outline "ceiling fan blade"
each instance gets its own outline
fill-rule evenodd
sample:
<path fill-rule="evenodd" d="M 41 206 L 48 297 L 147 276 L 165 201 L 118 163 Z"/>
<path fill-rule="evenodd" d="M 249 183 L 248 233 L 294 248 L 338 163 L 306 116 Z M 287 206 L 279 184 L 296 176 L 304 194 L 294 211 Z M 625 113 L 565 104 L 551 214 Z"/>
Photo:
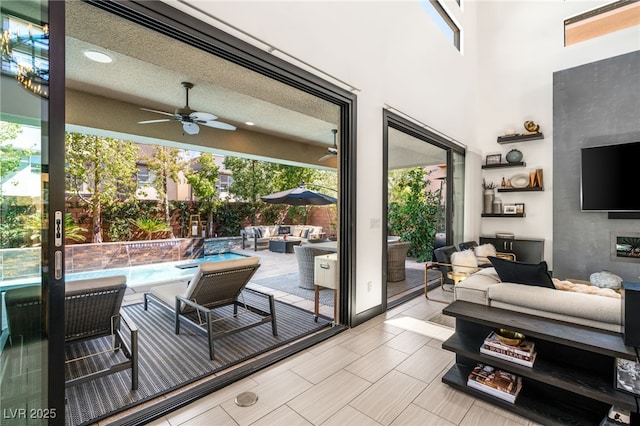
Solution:
<path fill-rule="evenodd" d="M 195 135 L 199 133 L 199 127 L 197 124 L 190 122 L 183 122 L 183 128 L 184 132 L 190 135 Z"/>
<path fill-rule="evenodd" d="M 155 123 L 166 122 L 175 121 L 171 119 L 156 119 L 158 120 L 153 120 L 139 121 L 138 124 L 146 124 Z"/>
<path fill-rule="evenodd" d="M 139 108 L 142 110 L 151 112 L 165 115 L 174 117 L 173 116 L 176 114 L 166 112 L 164 111 L 155 110 L 151 109 L 143 108 Z"/>
<path fill-rule="evenodd" d="M 329 159 L 334 157 L 337 154 L 328 153 L 319 159 L 318 161 L 325 161 Z"/>
<path fill-rule="evenodd" d="M 205 112 L 194 112 L 190 114 L 191 119 L 195 121 L 207 121 L 216 120 L 217 118 L 218 117 L 213 114 Z"/>
<path fill-rule="evenodd" d="M 198 120 L 198 123 L 206 126 L 224 130 L 236 130 L 236 126 L 234 126 L 230 124 L 218 121 L 202 121 Z"/>

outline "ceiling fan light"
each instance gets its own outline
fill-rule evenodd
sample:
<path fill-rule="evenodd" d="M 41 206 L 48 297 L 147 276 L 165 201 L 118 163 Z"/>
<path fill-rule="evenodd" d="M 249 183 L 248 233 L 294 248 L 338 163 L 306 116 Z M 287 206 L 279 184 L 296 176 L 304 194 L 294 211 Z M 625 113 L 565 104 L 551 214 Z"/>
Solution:
<path fill-rule="evenodd" d="M 113 62 L 113 59 L 108 55 L 102 52 L 91 50 L 87 50 L 83 51 L 84 56 L 91 60 L 95 62 L 102 63 L 109 63 Z"/>

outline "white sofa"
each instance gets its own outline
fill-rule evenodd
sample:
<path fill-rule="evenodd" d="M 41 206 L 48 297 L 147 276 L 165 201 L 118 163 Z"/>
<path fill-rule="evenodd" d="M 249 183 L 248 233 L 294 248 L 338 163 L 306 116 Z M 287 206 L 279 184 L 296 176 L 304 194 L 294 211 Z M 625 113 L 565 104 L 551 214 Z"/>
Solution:
<path fill-rule="evenodd" d="M 309 240 L 318 239 L 323 237 L 321 226 L 303 225 L 272 225 L 268 226 L 248 226 L 241 230 L 242 244 L 243 250 L 252 244 L 255 252 L 260 248 L 268 248 L 268 243 L 270 239 L 279 237 L 285 234 L 293 239 L 300 239 L 303 243 Z"/>
<path fill-rule="evenodd" d="M 622 303 L 621 299 L 592 294 L 587 294 L 529 285 L 502 282 L 494 268 L 485 268 L 455 285 L 454 294 L 455 299 L 466 301 L 572 323 L 620 333 L 623 331 L 622 324 Z"/>

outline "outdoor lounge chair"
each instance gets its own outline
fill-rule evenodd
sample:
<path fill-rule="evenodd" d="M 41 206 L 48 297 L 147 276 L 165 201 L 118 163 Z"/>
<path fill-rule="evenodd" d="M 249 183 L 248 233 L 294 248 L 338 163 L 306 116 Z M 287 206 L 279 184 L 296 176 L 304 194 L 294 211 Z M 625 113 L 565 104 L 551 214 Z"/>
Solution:
<path fill-rule="evenodd" d="M 266 323 L 271 322 L 273 336 L 277 336 L 277 331 L 274 296 L 245 287 L 260 265 L 258 257 L 247 257 L 247 258 L 216 262 L 207 262 L 200 264 L 193 278 L 186 287 L 182 282 L 154 287 L 144 294 L 144 309 L 147 310 L 149 299 L 157 300 L 161 305 L 175 313 L 175 333 L 179 334 L 181 317 L 197 327 L 201 331 L 205 324 L 209 343 L 210 360 L 214 360 L 214 340 Z M 236 328 L 218 331 L 214 331 L 214 309 L 233 304 L 233 317 L 238 318 L 238 306 L 243 307 L 247 310 L 262 317 L 259 321 L 241 325 Z M 250 291 L 268 297 L 269 307 L 269 313 L 239 300 L 243 290 Z M 195 317 L 197 321 L 190 318 Z"/>
<path fill-rule="evenodd" d="M 65 292 L 65 340 L 66 344 L 109 336 L 113 336 L 112 348 L 106 351 L 96 353 L 65 361 L 69 363 L 100 355 L 107 352 L 117 352 L 121 350 L 126 359 L 112 364 L 107 368 L 91 372 L 65 382 L 65 386 L 68 387 L 131 368 L 131 388 L 135 391 L 138 387 L 138 343 L 137 328 L 121 308 L 122 301 L 127 288 L 125 275 L 73 281 L 67 282 Z M 41 316 L 41 286 L 30 286 L 6 291 L 5 298 L 12 346 L 19 337 L 24 342 L 42 339 L 41 325 L 38 320 Z M 128 345 L 121 331 L 122 322 L 130 331 L 130 342 Z"/>

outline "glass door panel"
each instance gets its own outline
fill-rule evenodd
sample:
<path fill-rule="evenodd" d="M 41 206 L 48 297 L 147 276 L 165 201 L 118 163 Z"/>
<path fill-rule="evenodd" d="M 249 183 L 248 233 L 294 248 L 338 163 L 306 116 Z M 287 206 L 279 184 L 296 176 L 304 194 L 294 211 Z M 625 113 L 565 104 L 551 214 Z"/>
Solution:
<path fill-rule="evenodd" d="M 46 424 L 57 415 L 48 402 L 48 345 L 44 311 L 42 277 L 47 233 L 45 193 L 47 164 L 43 164 L 43 153 L 47 151 L 47 123 L 49 63 L 49 42 L 47 1 L 1 1 L 1 13 L 3 34 L 0 85 L 2 96 L 0 116 L 0 296 L 0 403 L 2 410 L 0 424 Z"/>

